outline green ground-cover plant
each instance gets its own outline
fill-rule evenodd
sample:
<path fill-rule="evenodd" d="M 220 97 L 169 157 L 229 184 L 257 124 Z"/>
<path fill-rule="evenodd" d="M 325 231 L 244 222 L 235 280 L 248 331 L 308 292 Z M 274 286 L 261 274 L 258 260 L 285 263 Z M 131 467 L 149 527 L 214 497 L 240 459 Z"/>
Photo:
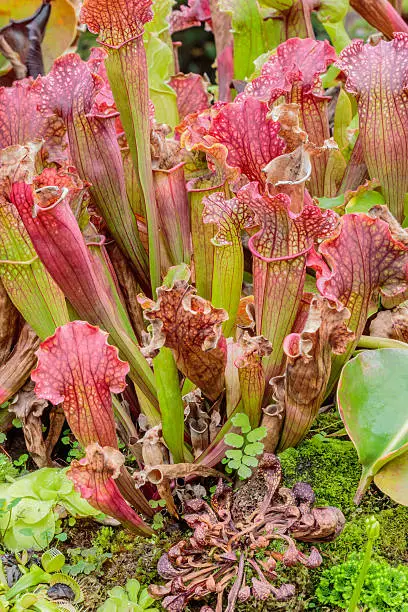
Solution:
<path fill-rule="evenodd" d="M 154 599 L 150 597 L 146 588 L 142 588 L 138 580 L 134 579 L 129 579 L 126 584 L 126 588 L 116 587 L 110 590 L 108 599 L 98 608 L 98 612 L 141 612 L 144 610 L 150 611 L 157 610 L 154 604 Z"/>
<path fill-rule="evenodd" d="M 388 610 L 398 610 L 403 612 L 407 609 L 408 587 L 408 577 L 406 565 L 394 567 L 384 560 L 378 559 L 370 562 L 359 602 L 367 612 L 380 612 Z M 316 591 L 316 598 L 319 603 L 343 609 L 348 610 L 354 587 L 357 581 L 363 557 L 357 553 L 353 553 L 348 560 L 339 565 L 335 565 L 329 569 L 324 571 Z"/>
<path fill-rule="evenodd" d="M 113 556 L 110 552 L 102 552 L 95 547 L 85 548 L 78 547 L 76 548 L 67 548 L 67 562 L 63 568 L 63 572 L 71 576 L 75 577 L 82 574 L 89 575 L 91 573 L 96 576 L 100 576 L 103 572 L 103 564 Z"/>
<path fill-rule="evenodd" d="M 16 479 L 12 482 L 0 484 L 0 496 L 1 500 L 0 521 L 1 540 L 3 545 L 12 550 L 34 549 L 38 550 L 48 547 L 58 530 L 59 517 L 56 509 L 60 508 L 74 517 L 96 516 L 98 512 L 93 508 L 75 491 L 72 483 L 67 477 L 64 470 L 56 468 L 43 468 Z"/>
<path fill-rule="evenodd" d="M 237 413 L 231 420 L 232 425 L 241 433 L 227 433 L 224 438 L 226 445 L 232 448 L 226 450 L 225 457 L 222 461 L 226 466 L 227 473 L 237 472 L 238 477 L 242 480 L 249 478 L 252 473 L 252 469 L 258 466 L 259 461 L 257 457 L 263 453 L 264 447 L 261 441 L 266 436 L 267 432 L 266 427 L 259 427 L 252 429 L 248 416 L 243 413 Z"/>

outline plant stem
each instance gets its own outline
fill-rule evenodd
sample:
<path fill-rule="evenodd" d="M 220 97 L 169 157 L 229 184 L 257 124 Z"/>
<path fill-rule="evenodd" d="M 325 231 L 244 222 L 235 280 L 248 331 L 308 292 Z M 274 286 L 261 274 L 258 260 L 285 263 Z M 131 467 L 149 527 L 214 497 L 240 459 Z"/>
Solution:
<path fill-rule="evenodd" d="M 379 337 L 362 335 L 359 340 L 357 344 L 358 348 L 374 349 L 383 348 L 393 348 L 408 349 L 408 343 L 403 342 L 396 340 L 388 338 Z"/>
<path fill-rule="evenodd" d="M 362 563 L 360 570 L 349 605 L 347 612 L 358 612 L 358 604 L 360 600 L 360 597 L 364 582 L 367 575 L 371 559 L 374 541 L 379 537 L 380 525 L 373 515 L 367 521 L 367 529 L 368 539 Z"/>

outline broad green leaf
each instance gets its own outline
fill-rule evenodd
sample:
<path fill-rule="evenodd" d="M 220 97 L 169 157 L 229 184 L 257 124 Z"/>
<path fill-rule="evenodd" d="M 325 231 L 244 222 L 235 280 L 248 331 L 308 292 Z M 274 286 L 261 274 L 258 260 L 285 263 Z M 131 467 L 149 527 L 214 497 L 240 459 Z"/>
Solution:
<path fill-rule="evenodd" d="M 155 601 L 148 593 L 148 592 L 147 588 L 144 588 L 141 592 L 139 596 L 139 600 L 138 602 L 140 607 L 144 610 L 152 609 L 150 607 Z M 128 581 L 126 589 L 129 591 L 129 586 L 128 586 L 130 581 Z"/>
<path fill-rule="evenodd" d="M 42 468 L 16 480 L 9 488 L 8 494 L 12 497 L 29 497 L 46 501 L 51 501 L 55 503 L 62 497 L 70 494 L 73 490 L 73 485 L 62 470 L 55 468 Z"/>
<path fill-rule="evenodd" d="M 288 10 L 293 4 L 293 0 L 259 0 L 260 7 L 273 8 L 277 10 L 280 11 Z"/>
<path fill-rule="evenodd" d="M 149 80 L 149 94 L 155 109 L 155 117 L 158 123 L 165 123 L 173 128 L 179 123 L 176 93 L 167 82 L 174 71 L 173 60 L 173 52 L 165 42 L 155 35 L 151 33 L 145 43 Z"/>
<path fill-rule="evenodd" d="M 264 449 L 264 445 L 260 442 L 253 442 L 255 443 L 248 444 L 245 446 L 244 451 L 245 454 L 250 456 L 254 456 L 258 455 L 262 453 Z"/>
<path fill-rule="evenodd" d="M 349 0 L 322 0 L 317 13 L 319 19 L 330 37 L 332 44 L 338 54 L 347 46 L 352 42 L 344 26 L 343 21 L 347 14 L 349 9 Z"/>
<path fill-rule="evenodd" d="M 388 462 L 375 476 L 374 481 L 379 489 L 390 497 L 396 502 L 403 505 L 408 506 L 408 452 L 405 453 Z"/>
<path fill-rule="evenodd" d="M 355 498 L 356 504 L 360 501 L 373 478 L 387 463 L 404 453 L 408 448 L 408 414 L 407 410 L 408 394 L 408 352 L 402 349 L 380 349 L 372 351 L 363 351 L 345 365 L 341 374 L 337 394 L 339 410 L 348 434 L 355 446 L 363 469 L 358 489 Z"/>
<path fill-rule="evenodd" d="M 259 6 L 256 0 L 219 0 L 219 8 L 223 11 L 230 13 L 232 18 L 232 29 L 234 44 L 234 79 L 243 80 L 251 75 L 253 71 L 253 63 L 258 57 L 266 51 L 263 33 L 263 21 Z"/>
<path fill-rule="evenodd" d="M 138 603 L 138 599 L 140 588 L 140 582 L 135 579 L 131 579 L 127 581 L 126 586 L 126 590 L 128 594 L 129 600 L 133 603 L 137 604 Z"/>
<path fill-rule="evenodd" d="M 334 209 L 344 204 L 344 194 L 341 194 L 332 198 L 326 197 L 317 198 L 319 205 L 320 208 L 325 209 Z"/>
<path fill-rule="evenodd" d="M 244 439 L 241 435 L 234 433 L 228 433 L 225 437 L 225 443 L 229 446 L 236 448 L 240 448 L 242 447 L 244 443 Z"/>
<path fill-rule="evenodd" d="M 242 433 L 246 434 L 250 432 L 251 428 L 248 416 L 244 413 L 239 413 L 232 417 L 231 422 L 232 422 L 234 426 L 238 427 L 241 429 Z"/>
<path fill-rule="evenodd" d="M 270 58 L 273 53 L 271 50 L 269 50 L 264 53 L 263 53 L 258 57 L 254 60 L 254 70 L 251 75 L 249 79 L 251 81 L 261 75 L 261 71 L 263 66 Z"/>
<path fill-rule="evenodd" d="M 349 0 L 323 0 L 319 3 L 318 16 L 322 22 L 329 21 L 334 24 L 343 20 L 346 16 L 348 12 L 349 8 Z"/>
<path fill-rule="evenodd" d="M 250 432 L 247 437 L 247 440 L 252 443 L 253 442 L 257 442 L 263 439 L 267 435 L 267 431 L 266 427 L 258 427 Z"/>
<path fill-rule="evenodd" d="M 228 462 L 228 467 L 233 470 L 237 470 L 240 468 L 241 464 L 241 462 L 237 460 L 232 460 Z"/>
<path fill-rule="evenodd" d="M 29 525 L 22 520 L 18 520 L 14 521 L 11 528 L 7 529 L 4 535 L 4 545 L 11 550 L 17 550 L 32 549 L 37 550 L 45 548 L 50 544 L 55 532 L 55 518 L 52 509 L 41 520 L 34 524 Z M 32 529 L 30 533 L 21 530 Z M 37 504 L 44 504 L 47 502 L 37 502 Z"/>
<path fill-rule="evenodd" d="M 175 0 L 154 0 L 153 9 L 153 13 L 154 15 L 152 21 L 145 24 L 145 33 L 153 33 L 161 35 L 164 33 L 169 31 L 169 23 L 168 18 L 170 14 L 175 3 Z"/>
<path fill-rule="evenodd" d="M 351 198 L 346 206 L 346 213 L 368 213 L 371 208 L 376 205 L 381 205 L 385 203 L 385 200 L 382 194 L 376 191 L 363 191 L 362 193 L 358 193 L 352 198 Z"/>

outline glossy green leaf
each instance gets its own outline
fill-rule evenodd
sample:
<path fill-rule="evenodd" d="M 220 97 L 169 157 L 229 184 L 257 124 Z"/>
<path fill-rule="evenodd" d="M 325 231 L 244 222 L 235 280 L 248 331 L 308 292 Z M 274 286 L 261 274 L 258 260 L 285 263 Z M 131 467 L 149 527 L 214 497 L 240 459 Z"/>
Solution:
<path fill-rule="evenodd" d="M 335 209 L 335 208 L 343 205 L 344 203 L 344 194 L 341 194 L 332 198 L 326 197 L 317 198 L 319 205 L 320 208 L 325 209 Z"/>
<path fill-rule="evenodd" d="M 390 497 L 396 502 L 403 505 L 408 506 L 408 452 L 405 453 L 388 462 L 375 476 L 374 481 L 379 489 Z"/>
<path fill-rule="evenodd" d="M 263 32 L 263 21 L 259 6 L 256 0 L 220 0 L 219 5 L 220 9 L 231 14 L 232 20 L 232 30 L 234 42 L 234 78 L 240 80 L 247 78 L 253 73 L 253 61 L 266 51 Z"/>
<path fill-rule="evenodd" d="M 173 128 L 179 123 L 176 93 L 167 82 L 174 71 L 174 65 L 173 52 L 165 42 L 156 35 L 152 34 L 147 37 L 145 45 L 149 79 L 149 95 L 155 109 L 155 118 L 158 123 L 165 123 Z"/>
<path fill-rule="evenodd" d="M 145 34 L 153 32 L 162 36 L 164 33 L 169 31 L 169 23 L 168 18 L 174 5 L 175 5 L 175 0 L 155 0 L 153 7 L 153 19 L 149 22 L 145 24 Z"/>
<path fill-rule="evenodd" d="M 363 191 L 362 193 L 358 193 L 352 198 L 351 198 L 346 206 L 346 213 L 368 213 L 373 206 L 385 204 L 385 200 L 382 194 L 376 191 Z"/>
<path fill-rule="evenodd" d="M 351 98 L 345 91 L 344 89 L 340 88 L 335 111 L 334 120 L 334 129 L 333 136 L 341 151 L 349 146 L 349 140 L 347 130 L 353 118 L 353 110 Z"/>
<path fill-rule="evenodd" d="M 337 53 L 340 53 L 346 46 L 350 44 L 351 40 L 344 26 L 343 21 L 347 14 L 349 9 L 349 0 L 322 0 L 317 13 L 319 19 L 330 37 L 332 43 L 335 48 Z"/>
<path fill-rule="evenodd" d="M 173 286 L 176 281 L 183 280 L 188 281 L 190 278 L 190 270 L 186 263 L 182 263 L 178 265 L 169 268 L 165 277 L 163 280 L 163 285 L 169 288 Z M 189 393 L 189 390 L 185 391 L 183 388 L 183 394 Z"/>
<path fill-rule="evenodd" d="M 374 476 L 389 462 L 405 452 L 408 448 L 408 414 L 407 410 L 408 390 L 408 353 L 401 349 L 379 349 L 374 351 L 363 351 L 345 365 L 340 378 L 337 395 L 339 410 L 349 436 L 355 445 L 363 470 L 355 500 L 358 504 Z"/>

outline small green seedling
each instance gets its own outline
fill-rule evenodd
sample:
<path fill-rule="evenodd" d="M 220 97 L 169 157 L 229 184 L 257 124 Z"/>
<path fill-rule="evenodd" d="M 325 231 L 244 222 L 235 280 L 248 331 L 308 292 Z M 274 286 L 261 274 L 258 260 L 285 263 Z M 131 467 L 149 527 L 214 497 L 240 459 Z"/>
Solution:
<path fill-rule="evenodd" d="M 141 612 L 145 611 L 152 612 L 157 612 L 157 608 L 151 606 L 155 603 L 154 599 L 150 597 L 146 588 L 142 588 L 138 580 L 134 579 L 129 579 L 126 584 L 125 588 L 117 586 L 109 591 L 109 598 L 98 608 L 98 612 L 126 612 L 124 611 Z"/>
<path fill-rule="evenodd" d="M 164 508 L 166 506 L 166 502 L 164 499 L 161 499 L 157 500 L 151 500 L 149 501 L 149 505 L 154 509 L 160 508 Z"/>
<path fill-rule="evenodd" d="M 247 415 L 243 413 L 237 413 L 231 420 L 234 427 L 239 428 L 242 434 L 234 433 L 230 433 L 226 434 L 224 439 L 226 444 L 232 448 L 227 450 L 222 463 L 226 465 L 225 469 L 227 473 L 232 473 L 235 471 L 238 475 L 239 479 L 244 480 L 248 478 L 252 475 L 252 468 L 259 466 L 257 456 L 262 454 L 265 445 L 260 441 L 266 436 L 267 432 L 266 427 L 259 427 L 252 429 Z"/>

